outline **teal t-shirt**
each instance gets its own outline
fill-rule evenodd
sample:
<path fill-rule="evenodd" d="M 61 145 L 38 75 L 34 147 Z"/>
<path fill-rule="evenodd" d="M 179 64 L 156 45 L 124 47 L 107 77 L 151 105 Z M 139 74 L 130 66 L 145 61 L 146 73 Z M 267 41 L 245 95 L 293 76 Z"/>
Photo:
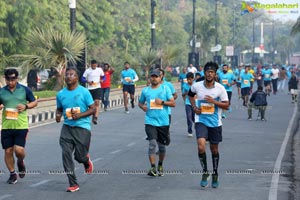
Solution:
<path fill-rule="evenodd" d="M 69 89 L 65 88 L 59 91 L 56 98 L 57 108 L 63 110 L 64 124 L 71 126 L 80 127 L 89 130 L 91 130 L 91 126 L 90 122 L 91 122 L 90 116 L 85 117 L 74 120 L 70 118 L 70 113 L 71 109 L 79 110 L 80 113 L 87 111 L 89 108 L 94 102 L 92 97 L 89 91 L 85 88 L 80 85 L 75 89 L 73 90 L 67 90 Z"/>
<path fill-rule="evenodd" d="M 125 68 L 121 73 L 121 75 L 122 83 L 125 85 L 134 85 L 134 82 L 130 82 L 127 80 L 134 80 L 137 75 L 135 71 L 136 70 L 134 70 L 130 68 L 126 70 Z"/>
<path fill-rule="evenodd" d="M 173 97 L 171 92 L 169 88 L 166 86 L 161 84 L 159 87 L 154 89 L 150 86 L 143 89 L 139 101 L 140 103 L 145 104 L 146 101 L 147 103 L 147 111 L 145 117 L 145 124 L 148 124 L 154 126 L 168 126 L 169 124 L 169 119 L 168 108 L 170 107 L 163 105 L 156 105 L 154 102 L 156 97 L 164 101 L 168 101 L 169 100 Z"/>
<path fill-rule="evenodd" d="M 219 80 L 220 84 L 222 84 L 226 90 L 226 91 L 230 91 L 228 92 L 232 91 L 232 86 L 228 86 L 227 84 L 232 84 L 234 82 L 235 78 L 234 74 L 229 72 L 225 73 L 225 74 L 222 72 L 220 72 L 219 75 Z"/>
<path fill-rule="evenodd" d="M 185 93 L 189 91 L 191 87 L 192 86 L 187 83 L 186 82 L 183 86 L 182 91 L 182 93 Z M 185 105 L 191 105 L 189 98 L 189 97 L 187 94 L 185 97 Z"/>
<path fill-rule="evenodd" d="M 28 124 L 27 111 L 19 112 L 16 109 L 17 104 L 26 104 L 27 102 L 31 102 L 35 101 L 35 98 L 31 90 L 27 87 L 18 83 L 17 83 L 16 87 L 14 91 L 10 91 L 8 87 L 9 86 L 6 86 L 0 89 L 0 104 L 4 104 L 4 108 L 2 114 L 2 129 L 28 129 Z"/>
<path fill-rule="evenodd" d="M 246 73 L 245 71 L 244 73 L 242 73 L 240 77 L 241 79 L 241 88 L 251 87 L 251 79 L 255 78 L 254 77 L 250 72 Z"/>

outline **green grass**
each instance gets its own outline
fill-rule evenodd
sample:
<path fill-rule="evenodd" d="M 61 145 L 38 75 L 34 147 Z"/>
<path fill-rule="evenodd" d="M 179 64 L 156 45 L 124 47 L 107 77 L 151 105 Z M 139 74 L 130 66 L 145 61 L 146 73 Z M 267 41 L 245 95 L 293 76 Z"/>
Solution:
<path fill-rule="evenodd" d="M 44 98 L 55 97 L 57 93 L 57 91 L 54 91 L 47 90 L 43 91 L 36 91 L 32 93 L 39 98 Z"/>

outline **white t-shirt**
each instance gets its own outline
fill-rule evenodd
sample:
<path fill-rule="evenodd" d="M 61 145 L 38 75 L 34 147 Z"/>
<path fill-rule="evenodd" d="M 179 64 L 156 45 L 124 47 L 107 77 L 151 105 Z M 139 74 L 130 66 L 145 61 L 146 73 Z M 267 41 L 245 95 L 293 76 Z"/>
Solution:
<path fill-rule="evenodd" d="M 187 70 L 187 72 L 191 72 L 195 74 L 197 71 L 198 70 L 194 67 L 188 67 Z"/>
<path fill-rule="evenodd" d="M 83 75 L 83 77 L 85 77 L 87 81 L 87 82 L 91 82 L 92 80 L 93 84 L 92 85 L 88 84 L 87 83 L 88 87 L 86 87 L 90 90 L 94 89 L 101 88 L 100 79 L 101 76 L 104 76 L 104 73 L 102 69 L 97 67 L 97 68 L 94 69 L 90 68 L 86 69 Z"/>
<path fill-rule="evenodd" d="M 271 70 L 272 74 L 271 79 L 277 79 L 279 76 L 279 72 L 280 72 L 278 68 L 274 68 L 276 69 L 272 68 Z"/>

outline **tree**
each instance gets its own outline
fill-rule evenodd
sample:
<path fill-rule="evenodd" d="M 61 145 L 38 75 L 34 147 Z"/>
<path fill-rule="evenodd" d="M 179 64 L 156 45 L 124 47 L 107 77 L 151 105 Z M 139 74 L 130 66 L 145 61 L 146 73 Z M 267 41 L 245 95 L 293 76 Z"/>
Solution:
<path fill-rule="evenodd" d="M 291 30 L 291 33 L 289 33 L 293 36 L 299 33 L 300 33 L 300 17 L 298 17 L 297 21 L 293 26 Z"/>
<path fill-rule="evenodd" d="M 80 56 L 85 47 L 87 42 L 84 34 L 79 32 L 63 32 L 57 31 L 51 28 L 45 29 L 41 29 L 37 28 L 32 30 L 29 34 L 26 39 L 26 44 L 31 48 L 32 54 L 28 55 L 22 55 L 18 54 L 13 56 L 23 60 L 21 67 L 27 70 L 34 67 L 41 69 L 52 67 L 56 68 L 58 72 L 56 76 L 57 80 L 57 83 L 54 89 L 57 90 L 61 89 L 63 85 L 63 78 L 64 70 L 68 63 L 75 64 L 80 58 Z"/>

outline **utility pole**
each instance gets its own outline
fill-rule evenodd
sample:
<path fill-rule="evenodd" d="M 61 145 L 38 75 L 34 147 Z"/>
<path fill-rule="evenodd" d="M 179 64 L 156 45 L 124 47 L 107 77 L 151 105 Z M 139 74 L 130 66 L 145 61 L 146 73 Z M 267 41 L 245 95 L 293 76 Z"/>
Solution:
<path fill-rule="evenodd" d="M 150 0 L 151 6 L 151 50 L 154 50 L 155 48 L 155 8 L 156 4 L 155 0 Z"/>
<path fill-rule="evenodd" d="M 218 15 L 217 14 L 218 0 L 215 0 L 215 28 L 216 32 L 215 39 L 215 46 L 217 46 L 218 42 L 218 18 L 217 20 Z M 215 56 L 218 56 L 218 51 L 215 51 Z"/>

